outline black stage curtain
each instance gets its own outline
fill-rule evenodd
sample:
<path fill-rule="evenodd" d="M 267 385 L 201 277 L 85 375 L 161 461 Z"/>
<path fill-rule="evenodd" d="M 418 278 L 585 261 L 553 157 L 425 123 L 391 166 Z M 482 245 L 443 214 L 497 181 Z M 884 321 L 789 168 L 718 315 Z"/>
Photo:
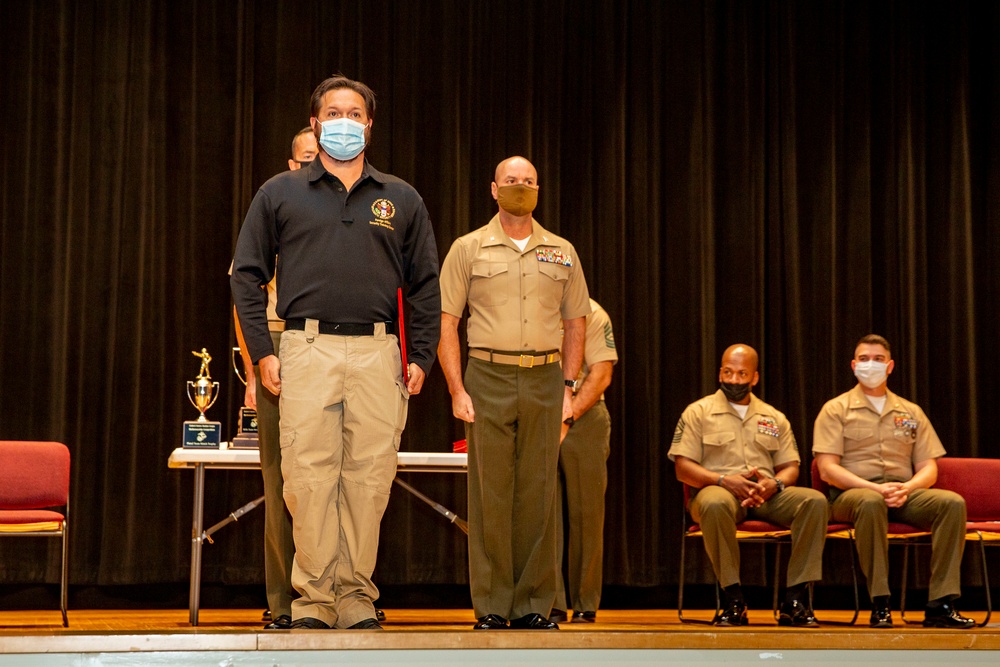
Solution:
<path fill-rule="evenodd" d="M 336 71 L 367 82 L 379 95 L 369 160 L 417 186 L 432 213 L 441 257 L 456 237 L 485 223 L 495 210 L 488 188 L 498 160 L 522 153 L 538 166 L 542 188 L 537 219 L 578 247 L 591 291 L 612 315 L 621 359 L 607 397 L 614 423 L 608 489 L 606 584 L 636 587 L 676 584 L 681 493 L 665 451 L 683 406 L 715 389 L 720 352 L 734 341 L 752 344 L 762 353 L 760 396 L 789 415 L 808 471 L 812 420 L 824 401 L 853 385 L 849 362 L 854 341 L 873 330 L 889 337 L 897 363 L 890 387 L 924 406 L 953 456 L 997 456 L 991 413 L 1000 396 L 990 370 L 1000 326 L 993 310 L 1000 299 L 1000 276 L 991 259 L 1000 253 L 1000 5 L 968 2 L 474 1 L 45 1 L 0 2 L 0 296 L 0 438 L 64 440 L 73 451 L 72 583 L 98 586 L 186 581 L 190 550 L 191 474 L 165 467 L 185 419 L 195 417 L 184 390 L 199 368 L 190 351 L 208 348 L 223 394 L 209 413 L 232 435 L 242 390 L 229 366 L 234 340 L 227 270 L 242 217 L 257 186 L 285 166 L 292 135 L 307 123 L 309 93 L 322 78 Z M 383 584 L 461 584 L 467 581 L 464 537 L 426 506 L 397 489 L 383 523 L 378 581 Z M 250 515 L 205 550 L 206 583 L 261 583 L 260 516 Z M 445 452 L 462 433 L 438 370 L 413 402 L 403 448 Z M 0 582 L 56 581 L 54 548 L 8 539 L 0 542 Z M 210 471 L 205 514 L 209 525 L 261 492 L 257 474 Z M 464 516 L 465 482 L 452 476 L 409 475 L 409 481 Z"/>

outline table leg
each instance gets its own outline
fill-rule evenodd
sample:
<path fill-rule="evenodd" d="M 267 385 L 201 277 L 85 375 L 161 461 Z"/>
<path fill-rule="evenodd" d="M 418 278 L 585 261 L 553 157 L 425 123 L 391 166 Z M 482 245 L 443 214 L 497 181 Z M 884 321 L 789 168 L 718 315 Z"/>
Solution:
<path fill-rule="evenodd" d="M 204 463 L 197 463 L 194 470 L 194 489 L 191 558 L 190 587 L 189 597 L 190 607 L 190 622 L 192 626 L 197 626 L 200 601 L 200 577 L 201 573 L 203 518 L 205 467 Z"/>

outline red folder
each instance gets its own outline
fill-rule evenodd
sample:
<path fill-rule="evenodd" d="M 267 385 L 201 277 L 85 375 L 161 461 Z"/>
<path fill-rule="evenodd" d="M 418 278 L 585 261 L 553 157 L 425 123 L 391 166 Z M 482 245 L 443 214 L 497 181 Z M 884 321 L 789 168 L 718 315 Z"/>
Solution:
<path fill-rule="evenodd" d="M 402 288 L 397 288 L 398 316 L 399 339 L 401 354 L 402 376 L 405 385 L 409 383 L 409 377 L 407 355 L 407 347 L 405 330 L 403 296 Z"/>

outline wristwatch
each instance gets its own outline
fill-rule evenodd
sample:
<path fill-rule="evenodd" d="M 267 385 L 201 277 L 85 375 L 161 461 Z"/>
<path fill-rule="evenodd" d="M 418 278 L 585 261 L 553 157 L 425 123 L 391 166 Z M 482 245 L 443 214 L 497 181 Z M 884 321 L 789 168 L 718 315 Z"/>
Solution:
<path fill-rule="evenodd" d="M 774 480 L 776 485 L 776 489 L 775 494 L 782 492 L 785 488 L 784 482 L 779 478 L 775 477 Z"/>
<path fill-rule="evenodd" d="M 564 383 L 567 387 L 571 388 L 573 392 L 576 392 L 578 385 L 578 380 L 574 380 L 564 379 Z"/>

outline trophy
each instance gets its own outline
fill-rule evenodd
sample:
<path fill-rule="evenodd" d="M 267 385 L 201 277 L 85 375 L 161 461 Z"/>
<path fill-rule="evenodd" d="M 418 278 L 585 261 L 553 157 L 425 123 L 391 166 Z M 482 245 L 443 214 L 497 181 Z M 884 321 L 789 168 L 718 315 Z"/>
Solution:
<path fill-rule="evenodd" d="M 200 352 L 192 351 L 193 355 L 201 359 L 201 366 L 195 381 L 187 381 L 187 394 L 190 402 L 201 413 L 196 421 L 185 421 L 182 443 L 184 448 L 219 448 L 221 443 L 221 423 L 210 421 L 205 417 L 205 411 L 212 406 L 219 396 L 219 382 L 212 382 L 209 370 L 209 362 L 213 359 L 204 347 Z"/>
<path fill-rule="evenodd" d="M 242 405 L 239 410 L 238 431 L 232 442 L 232 447 L 251 449 L 259 447 L 257 411 Z M 232 354 L 233 369 L 241 382 L 246 385 L 247 381 L 241 373 L 237 361 L 241 351 L 239 347 L 232 347 Z"/>

